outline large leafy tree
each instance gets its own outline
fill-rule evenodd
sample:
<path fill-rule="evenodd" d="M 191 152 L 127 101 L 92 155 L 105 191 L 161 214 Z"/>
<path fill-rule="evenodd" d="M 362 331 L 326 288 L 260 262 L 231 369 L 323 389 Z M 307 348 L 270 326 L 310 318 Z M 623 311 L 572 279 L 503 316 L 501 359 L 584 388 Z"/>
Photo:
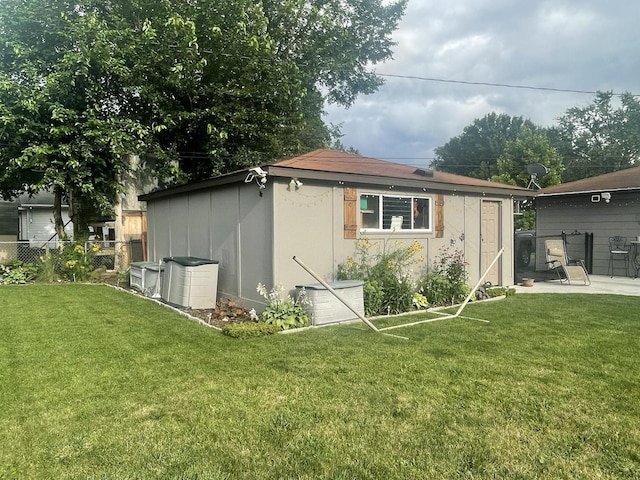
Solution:
<path fill-rule="evenodd" d="M 559 184 L 564 167 L 562 159 L 558 152 L 552 145 L 545 131 L 539 130 L 535 131 L 523 126 L 515 139 L 507 142 L 498 158 L 496 165 L 498 174 L 492 176 L 490 180 L 535 189 Z M 535 211 L 531 202 L 524 202 L 521 206 L 521 215 L 514 218 L 514 225 L 516 229 L 535 229 Z M 547 173 L 533 178 L 529 172 L 527 166 L 538 163 L 546 167 Z"/>
<path fill-rule="evenodd" d="M 152 130 L 132 117 L 121 114 L 126 107 L 128 66 L 113 39 L 121 34 L 110 24 L 88 9 L 77 6 L 71 9 L 62 1 L 51 0 L 47 2 L 1 2 L 0 7 L 0 57 L 2 64 L 0 75 L 0 164 L 2 168 L 0 186 L 6 198 L 21 192 L 33 193 L 45 187 L 56 192 L 56 205 L 60 205 L 63 192 L 72 200 L 74 225 L 78 227 L 84 223 L 88 214 L 100 215 L 109 210 L 119 186 L 119 177 L 128 167 L 126 153 L 137 151 L 146 142 Z M 58 232 L 63 233 L 59 209 L 54 213 Z"/>
<path fill-rule="evenodd" d="M 391 57 L 391 35 L 405 8 L 406 0 L 383 5 L 382 0 L 296 1 L 273 2 L 205 0 L 185 1 L 159 0 L 90 0 L 71 2 L 60 0 L 4 0 L 0 5 L 0 165 L 3 169 L 0 186 L 4 195 L 49 188 L 72 197 L 77 220 L 91 209 L 106 212 L 119 188 L 119 177 L 128 170 L 127 154 L 138 153 L 154 159 L 159 177 L 171 172 L 169 159 L 179 159 L 181 168 L 188 178 L 195 179 L 329 144 L 333 132 L 320 119 L 325 100 L 350 105 L 358 94 L 374 92 L 381 80 L 367 71 L 367 66 Z"/>
<path fill-rule="evenodd" d="M 534 124 L 530 120 L 492 112 L 482 118 L 474 120 L 472 124 L 465 127 L 462 134 L 451 139 L 444 145 L 435 149 L 436 157 L 432 163 L 432 167 L 442 171 L 478 178 L 487 179 L 499 173 L 497 163 L 500 156 L 508 143 L 516 140 L 522 128 L 526 127 L 532 131 L 536 131 L 538 127 Z"/>
<path fill-rule="evenodd" d="M 628 93 L 615 97 L 612 92 L 599 92 L 592 103 L 585 107 L 575 107 L 568 110 L 559 120 L 559 124 L 553 131 L 555 145 L 564 158 L 566 169 L 562 179 L 565 182 L 598 175 L 629 167 L 637 163 L 640 158 L 640 99 Z"/>
<path fill-rule="evenodd" d="M 545 134 L 539 131 L 534 131 L 524 126 L 520 131 L 515 139 L 506 143 L 497 161 L 497 174 L 492 176 L 491 180 L 503 183 L 532 188 L 542 188 L 559 184 L 564 167 L 562 159 Z M 534 178 L 535 186 L 527 169 L 528 165 L 538 163 L 546 166 L 547 174 Z"/>

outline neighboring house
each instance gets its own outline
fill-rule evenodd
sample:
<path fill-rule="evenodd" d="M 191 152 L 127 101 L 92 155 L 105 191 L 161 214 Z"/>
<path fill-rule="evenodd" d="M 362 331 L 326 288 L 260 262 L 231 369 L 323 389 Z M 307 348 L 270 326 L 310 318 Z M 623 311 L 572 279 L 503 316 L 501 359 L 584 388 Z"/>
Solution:
<path fill-rule="evenodd" d="M 544 237 L 576 232 L 586 234 L 593 234 L 592 253 L 592 267 L 590 273 L 604 275 L 608 273 L 609 255 L 609 237 L 618 235 L 627 237 L 629 241 L 634 240 L 640 235 L 640 166 L 558 185 L 540 190 L 536 198 L 536 234 L 538 239 L 536 269 L 546 270 L 543 241 Z M 585 255 L 577 244 L 574 256 L 584 259 Z M 616 274 L 620 274 L 620 269 L 616 269 Z"/>
<path fill-rule="evenodd" d="M 92 238 L 103 240 L 103 248 L 114 251 L 114 243 L 119 254 L 117 261 L 142 260 L 143 253 L 142 248 L 144 235 L 146 231 L 146 204 L 137 199 L 140 193 L 157 185 L 147 168 L 136 155 L 130 157 L 132 170 L 122 181 L 123 190 L 114 208 L 114 217 L 90 223 Z M 28 248 L 39 250 L 57 245 L 57 236 L 54 226 L 53 212 L 54 194 L 45 190 L 33 195 L 22 194 L 11 201 L 0 201 L 0 262 L 13 260 L 22 257 L 14 242 L 21 242 L 20 249 Z M 73 226 L 70 220 L 68 205 L 62 205 L 62 218 L 65 225 L 65 231 L 69 238 L 73 239 Z M 125 251 L 120 250 L 121 246 L 127 246 Z M 2 242 L 10 242 L 15 244 L 11 245 Z M 28 259 L 34 255 L 25 255 Z"/>
<path fill-rule="evenodd" d="M 295 255 L 326 280 L 334 280 L 340 263 L 355 252 L 357 238 L 366 238 L 378 249 L 391 249 L 417 241 L 422 245 L 424 261 L 416 269 L 429 267 L 442 248 L 461 249 L 468 263 L 469 281 L 474 284 L 503 247 L 505 252 L 486 278 L 495 284 L 509 285 L 514 282 L 513 239 L 513 201 L 532 197 L 534 192 L 522 188 L 378 160 L 331 150 L 318 150 L 310 153 L 253 169 L 226 174 L 197 183 L 178 186 L 142 195 L 140 199 L 147 202 L 149 260 L 158 261 L 169 256 L 193 256 L 219 261 L 219 296 L 243 300 L 247 304 L 259 305 L 261 299 L 255 289 L 259 281 L 269 287 L 281 284 L 289 291 L 302 284 L 317 283 L 292 259 Z"/>
<path fill-rule="evenodd" d="M 56 237 L 52 210 L 53 202 L 53 194 L 44 191 L 32 196 L 24 194 L 19 196 L 13 201 L 0 201 L 0 262 L 5 262 L 17 259 L 26 259 L 34 256 L 20 253 L 26 249 L 42 249 L 53 244 Z M 68 211 L 68 206 L 64 205 L 62 209 L 62 216 L 65 223 L 69 222 Z M 66 228 L 67 233 L 73 233 L 70 223 Z M 20 246 L 16 243 L 20 241 Z"/>

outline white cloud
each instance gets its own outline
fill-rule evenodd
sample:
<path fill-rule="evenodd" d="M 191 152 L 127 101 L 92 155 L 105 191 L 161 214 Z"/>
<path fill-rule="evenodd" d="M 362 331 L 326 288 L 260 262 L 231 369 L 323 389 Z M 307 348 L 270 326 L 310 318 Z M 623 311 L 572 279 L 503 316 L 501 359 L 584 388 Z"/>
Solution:
<path fill-rule="evenodd" d="M 397 43 L 393 60 L 375 68 L 380 73 L 472 82 L 500 83 L 562 89 L 632 91 L 638 94 L 637 79 L 640 63 L 637 53 L 640 46 L 635 24 L 640 16 L 640 2 L 629 0 L 602 2 L 598 0 L 524 2 L 512 0 L 457 0 L 453 3 L 434 0 L 411 0 L 400 28 L 393 36 Z M 434 148 L 444 144 L 452 137 L 460 134 L 465 126 L 491 112 L 522 116 L 542 125 L 550 125 L 570 107 L 590 104 L 593 95 L 446 83 L 398 78 L 386 78 L 386 84 L 375 94 L 359 98 L 349 110 L 328 105 L 328 121 L 343 124 L 343 143 L 373 157 L 415 159 L 432 157 Z"/>

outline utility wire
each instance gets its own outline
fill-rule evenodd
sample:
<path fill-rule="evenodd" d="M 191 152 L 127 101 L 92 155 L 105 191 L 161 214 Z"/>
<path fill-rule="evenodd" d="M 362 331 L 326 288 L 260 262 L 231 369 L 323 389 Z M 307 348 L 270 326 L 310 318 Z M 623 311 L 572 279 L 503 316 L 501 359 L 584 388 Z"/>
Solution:
<path fill-rule="evenodd" d="M 375 73 L 377 76 L 391 78 L 398 78 L 434 82 L 471 85 L 508 88 L 519 89 L 524 89 L 540 91 L 545 91 L 565 93 L 570 93 L 587 94 L 591 95 L 599 93 L 598 91 L 594 91 L 558 88 L 508 84 L 501 83 L 481 82 L 465 81 L 461 80 L 445 79 L 426 77 L 408 75 Z M 622 93 L 611 93 L 615 96 L 622 96 Z M 634 97 L 640 97 L 640 94 L 630 94 Z"/>

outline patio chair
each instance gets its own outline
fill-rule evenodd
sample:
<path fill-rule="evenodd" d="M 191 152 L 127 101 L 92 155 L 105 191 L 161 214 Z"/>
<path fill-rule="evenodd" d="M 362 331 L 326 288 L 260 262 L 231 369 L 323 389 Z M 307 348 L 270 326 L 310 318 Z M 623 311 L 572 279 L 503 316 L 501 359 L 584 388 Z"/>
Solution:
<path fill-rule="evenodd" d="M 567 255 L 564 240 L 560 239 L 550 239 L 545 241 L 546 262 L 549 269 L 555 271 L 560 281 L 569 283 L 583 281 L 586 286 L 591 284 L 587 271 L 582 260 L 569 259 Z"/>
<path fill-rule="evenodd" d="M 608 272 L 613 278 L 615 265 L 615 261 L 622 260 L 624 265 L 626 276 L 629 276 L 629 271 L 630 249 L 627 243 L 627 237 L 615 236 L 613 237 L 609 237 L 609 248 L 610 254 Z"/>

